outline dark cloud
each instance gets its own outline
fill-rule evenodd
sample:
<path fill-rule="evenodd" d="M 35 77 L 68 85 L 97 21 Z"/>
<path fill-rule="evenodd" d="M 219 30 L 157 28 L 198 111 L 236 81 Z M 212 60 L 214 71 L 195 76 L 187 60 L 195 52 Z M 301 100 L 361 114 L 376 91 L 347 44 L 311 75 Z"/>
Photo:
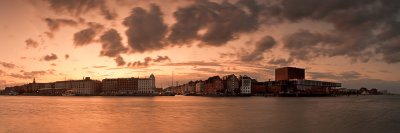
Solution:
<path fill-rule="evenodd" d="M 360 79 L 364 77 L 361 73 L 354 71 L 344 71 L 346 72 L 336 73 L 318 72 L 307 72 L 307 74 L 309 74 L 312 79 L 326 79 L 330 80 L 339 81 L 353 80 Z"/>
<path fill-rule="evenodd" d="M 59 59 L 58 58 L 56 54 L 52 53 L 48 55 L 45 55 L 42 59 L 45 61 L 51 61 Z"/>
<path fill-rule="evenodd" d="M 108 20 L 112 20 L 116 18 L 117 15 L 115 11 L 111 11 L 106 5 L 106 1 L 102 0 L 49 0 L 50 6 L 52 9 L 58 13 L 67 13 L 75 17 L 77 17 L 90 11 L 96 10 L 100 11 L 101 15 L 103 15 L 104 18 Z"/>
<path fill-rule="evenodd" d="M 124 66 L 126 63 L 122 57 L 120 56 L 116 56 L 118 57 L 114 57 L 116 58 L 114 59 L 117 64 L 117 66 Z"/>
<path fill-rule="evenodd" d="M 38 42 L 30 38 L 26 40 L 25 39 L 26 47 L 27 48 L 37 48 L 39 44 Z"/>
<path fill-rule="evenodd" d="M 270 64 L 281 66 L 289 66 L 292 62 L 293 64 L 293 59 L 291 58 L 287 59 L 281 58 L 277 58 L 279 59 L 272 59 L 267 62 Z"/>
<path fill-rule="evenodd" d="M 191 62 L 186 62 L 172 63 L 164 64 L 167 66 L 223 66 L 220 64 L 215 62 L 211 62 L 197 61 L 189 61 Z"/>
<path fill-rule="evenodd" d="M 171 61 L 171 59 L 167 56 L 158 56 L 157 58 L 153 59 L 153 62 L 158 62 Z"/>
<path fill-rule="evenodd" d="M 147 68 L 152 60 L 152 58 L 150 57 L 145 57 L 143 62 L 141 61 L 137 61 L 130 63 L 129 62 L 127 66 L 131 68 Z"/>
<path fill-rule="evenodd" d="M 74 34 L 74 45 L 77 46 L 81 46 L 91 43 L 94 39 L 96 35 L 95 29 L 94 31 L 92 28 L 88 28 L 83 30 L 82 30 Z"/>
<path fill-rule="evenodd" d="M 260 11 L 263 7 L 257 3 L 253 0 L 241 0 L 236 3 L 232 3 L 225 1 L 221 3 L 212 2 L 205 0 L 200 0 L 189 6 L 178 8 L 179 9 L 173 14 L 177 21 L 171 28 L 171 33 L 168 38 L 168 39 L 172 44 L 176 45 L 176 44 L 180 45 L 187 44 L 195 40 L 200 40 L 203 44 L 207 45 L 220 46 L 226 44 L 227 42 L 238 38 L 240 33 L 252 32 L 258 29 L 259 25 L 258 20 L 258 16 Z"/>
<path fill-rule="evenodd" d="M 159 6 L 152 3 L 148 11 L 140 7 L 133 8 L 130 15 L 124 19 L 123 24 L 129 29 L 125 32 L 128 38 L 128 44 L 131 49 L 131 52 L 136 53 L 136 52 L 141 53 L 148 51 L 159 50 L 167 46 L 167 44 L 163 40 L 167 32 L 168 26 L 164 23 L 162 13 Z"/>
<path fill-rule="evenodd" d="M 132 62 L 127 64 L 128 67 L 133 68 L 146 68 L 150 66 L 152 62 L 153 63 L 161 63 L 167 61 L 171 61 L 171 59 L 167 56 L 157 56 L 157 58 L 146 57 L 142 63 L 142 61 L 138 61 Z"/>
<path fill-rule="evenodd" d="M 91 43 L 94 42 L 95 38 L 99 32 L 100 33 L 103 30 L 104 26 L 96 23 L 89 23 L 89 27 L 78 32 L 74 34 L 74 45 L 77 47 L 86 45 Z"/>
<path fill-rule="evenodd" d="M 42 76 L 48 74 L 49 72 L 51 73 L 52 71 L 30 71 L 32 72 L 21 71 L 21 73 L 13 73 L 7 76 L 9 76 L 14 78 L 25 79 L 31 79 L 35 77 Z"/>
<path fill-rule="evenodd" d="M 332 25 L 334 29 L 327 33 L 314 33 L 307 30 L 301 30 L 285 37 L 284 46 L 295 59 L 304 60 L 309 60 L 315 57 L 323 57 L 344 56 L 349 57 L 355 61 L 368 62 L 370 58 L 380 55 L 382 60 L 388 63 L 395 63 L 400 62 L 400 45 L 400 30 L 399 21 L 400 1 L 392 0 L 355 0 L 353 1 L 339 0 L 334 1 L 330 0 L 306 0 L 302 1 L 292 0 L 283 0 L 275 6 L 280 10 L 275 14 L 267 17 L 278 17 L 291 22 L 296 22 L 304 20 L 311 20 L 317 22 L 324 22 Z"/>
<path fill-rule="evenodd" d="M 342 80 L 349 79 L 358 79 L 363 77 L 363 75 L 358 72 L 354 71 L 348 71 L 340 73 L 340 76 Z"/>
<path fill-rule="evenodd" d="M 276 45 L 276 41 L 270 36 L 266 36 L 264 37 L 256 43 L 255 49 L 252 52 L 241 56 L 241 61 L 248 62 L 255 61 L 259 61 L 264 59 L 264 53 L 268 50 L 272 48 Z"/>
<path fill-rule="evenodd" d="M 69 59 L 70 55 L 69 57 L 69 54 L 65 54 L 65 59 Z"/>
<path fill-rule="evenodd" d="M 59 30 L 60 27 L 65 26 L 77 26 L 78 24 L 79 23 L 74 20 L 70 19 L 56 19 L 50 18 L 46 18 L 44 19 L 51 32 L 50 32 L 52 35 L 52 32 Z"/>
<path fill-rule="evenodd" d="M 16 65 L 12 63 L 2 62 L 0 62 L 0 66 L 1 65 L 6 68 L 12 69 L 16 67 Z"/>
<path fill-rule="evenodd" d="M 100 53 L 101 56 L 114 57 L 118 57 L 121 53 L 125 53 L 127 50 L 127 48 L 122 45 L 122 39 L 118 32 L 114 29 L 111 29 L 107 31 L 100 37 L 100 41 L 102 44 L 102 49 Z"/>

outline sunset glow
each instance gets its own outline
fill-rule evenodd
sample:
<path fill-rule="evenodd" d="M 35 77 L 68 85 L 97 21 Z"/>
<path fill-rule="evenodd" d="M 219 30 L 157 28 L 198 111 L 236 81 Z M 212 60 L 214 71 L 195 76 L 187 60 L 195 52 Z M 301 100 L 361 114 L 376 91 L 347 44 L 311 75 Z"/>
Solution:
<path fill-rule="evenodd" d="M 35 77 L 37 82 L 49 82 L 87 77 L 98 79 L 126 77 L 147 77 L 153 73 L 157 79 L 156 86 L 165 88 L 171 85 L 171 77 L 174 72 L 174 81 L 185 83 L 191 80 L 206 79 L 211 76 L 232 74 L 239 75 L 247 75 L 260 81 L 274 80 L 274 70 L 279 67 L 292 66 L 306 69 L 306 79 L 325 80 L 342 83 L 343 87 L 359 89 L 361 87 L 376 88 L 400 94 L 400 18 L 398 5 L 383 0 L 344 2 L 339 1 L 327 3 L 310 0 L 300 2 L 299 0 L 214 0 L 124 0 L 108 1 L 104 0 L 91 0 L 76 2 L 77 0 L 64 1 L 56 0 L 0 0 L 0 41 L 0 89 L 10 86 L 30 83 Z"/>

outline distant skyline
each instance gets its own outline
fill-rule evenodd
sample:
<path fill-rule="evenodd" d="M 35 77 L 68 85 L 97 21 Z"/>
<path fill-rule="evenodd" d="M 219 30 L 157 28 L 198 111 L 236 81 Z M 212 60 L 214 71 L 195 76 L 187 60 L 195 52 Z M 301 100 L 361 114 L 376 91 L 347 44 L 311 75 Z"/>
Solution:
<path fill-rule="evenodd" d="M 306 79 L 311 79 L 341 82 L 344 87 L 357 89 L 361 87 L 386 89 L 392 92 L 400 93 L 400 9 L 400 1 L 392 0 L 301 0 L 226 0 L 118 0 L 114 1 L 98 0 L 1 0 L 0 5 L 0 41 L 0 90 L 7 86 L 31 82 L 35 76 L 37 82 L 48 82 L 86 77 L 97 79 L 127 77 L 145 77 L 154 72 L 157 80 L 157 86 L 170 86 L 172 70 L 174 74 L 174 81 L 184 83 L 190 80 L 202 80 L 215 75 L 223 76 L 228 74 L 247 75 L 260 81 L 274 80 L 274 69 L 283 66 L 292 66 L 306 69 Z"/>

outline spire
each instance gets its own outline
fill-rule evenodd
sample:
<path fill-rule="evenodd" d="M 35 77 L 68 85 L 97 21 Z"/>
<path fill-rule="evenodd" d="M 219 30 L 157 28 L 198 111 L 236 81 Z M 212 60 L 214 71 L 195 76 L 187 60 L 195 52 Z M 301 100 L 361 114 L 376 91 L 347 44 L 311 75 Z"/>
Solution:
<path fill-rule="evenodd" d="M 35 78 L 34 76 L 33 83 L 36 83 Z"/>

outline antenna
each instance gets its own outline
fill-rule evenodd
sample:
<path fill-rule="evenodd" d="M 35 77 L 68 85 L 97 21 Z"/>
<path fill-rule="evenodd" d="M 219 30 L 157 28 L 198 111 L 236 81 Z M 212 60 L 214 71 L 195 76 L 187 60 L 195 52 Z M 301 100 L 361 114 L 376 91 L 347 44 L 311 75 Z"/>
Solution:
<path fill-rule="evenodd" d="M 175 86 L 173 85 L 174 83 L 173 77 L 174 75 L 174 71 L 172 71 L 172 79 L 171 86 Z"/>

